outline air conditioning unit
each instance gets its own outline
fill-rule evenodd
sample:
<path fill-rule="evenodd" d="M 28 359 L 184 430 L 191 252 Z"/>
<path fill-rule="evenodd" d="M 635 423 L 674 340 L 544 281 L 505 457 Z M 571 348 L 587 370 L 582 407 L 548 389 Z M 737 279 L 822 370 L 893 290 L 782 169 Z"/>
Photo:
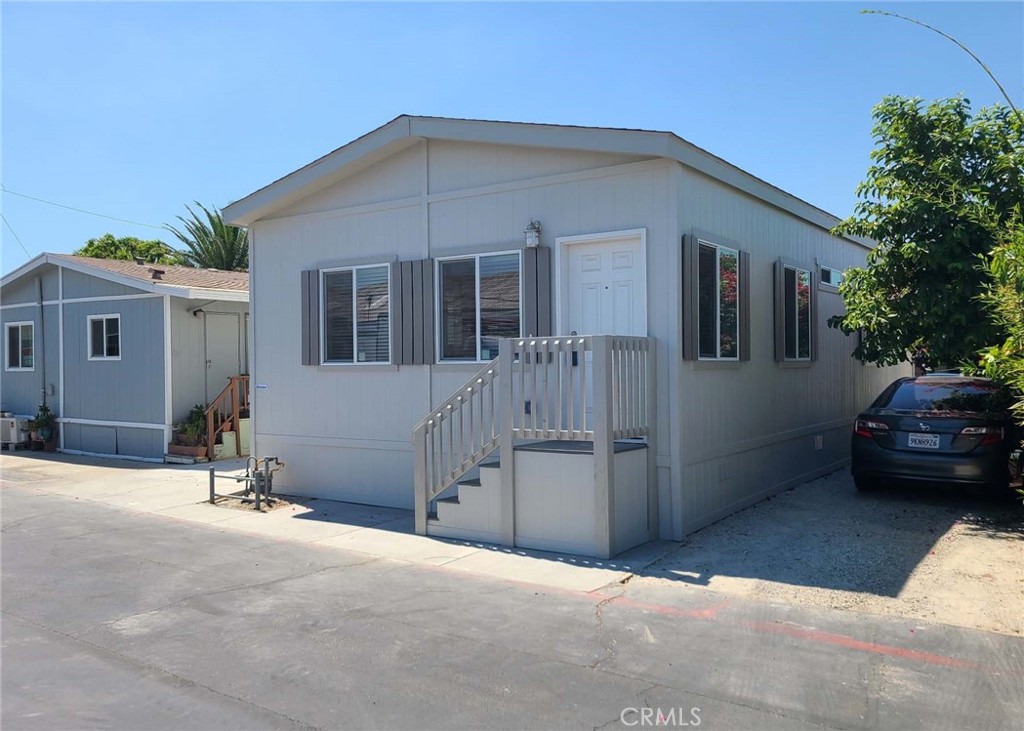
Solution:
<path fill-rule="evenodd" d="M 28 441 L 29 435 L 28 418 L 6 417 L 0 419 L 0 443 L 9 444 L 23 443 Z"/>

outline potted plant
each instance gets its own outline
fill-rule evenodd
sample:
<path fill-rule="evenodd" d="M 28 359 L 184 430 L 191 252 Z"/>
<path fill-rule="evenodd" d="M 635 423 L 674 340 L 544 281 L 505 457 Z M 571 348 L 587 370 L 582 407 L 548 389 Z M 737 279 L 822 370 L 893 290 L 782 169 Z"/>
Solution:
<path fill-rule="evenodd" d="M 30 430 L 35 431 L 39 439 L 45 442 L 50 442 L 53 437 L 57 417 L 46 403 L 40 405 L 36 417 L 30 421 L 29 426 Z"/>
<path fill-rule="evenodd" d="M 177 434 L 176 443 L 168 444 L 168 453 L 177 455 L 197 457 L 206 457 L 208 448 L 204 443 L 207 424 L 206 413 L 206 406 L 195 404 L 184 421 L 177 426 Z"/>

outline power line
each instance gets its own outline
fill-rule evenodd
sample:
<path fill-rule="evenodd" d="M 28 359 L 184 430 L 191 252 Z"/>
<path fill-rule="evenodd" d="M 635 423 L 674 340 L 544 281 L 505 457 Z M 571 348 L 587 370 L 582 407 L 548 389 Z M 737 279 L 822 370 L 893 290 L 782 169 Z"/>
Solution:
<path fill-rule="evenodd" d="M 165 230 L 164 226 L 159 226 L 102 214 L 58 203 L 36 197 L 13 191 L 0 184 L 0 188 L 4 193 L 24 198 L 46 204 L 66 209 L 85 214 L 104 218 L 143 227 Z"/>
<path fill-rule="evenodd" d="M 10 231 L 27 256 L 28 256 L 31 260 L 32 256 L 19 237 L 2 213 L 0 213 L 0 218 Z"/>

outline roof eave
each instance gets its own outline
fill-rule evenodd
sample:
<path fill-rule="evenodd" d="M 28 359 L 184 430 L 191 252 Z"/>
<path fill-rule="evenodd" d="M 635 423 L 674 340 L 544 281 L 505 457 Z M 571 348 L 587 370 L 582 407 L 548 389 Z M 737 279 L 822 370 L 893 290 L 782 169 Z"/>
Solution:
<path fill-rule="evenodd" d="M 222 212 L 225 222 L 237 226 L 247 226 L 269 213 L 307 196 L 318 187 L 324 187 L 344 175 L 346 168 L 362 161 L 366 164 L 390 154 L 411 136 L 408 116 L 403 115 L 270 184 L 225 207 Z"/>
<path fill-rule="evenodd" d="M 43 265 L 50 264 L 68 269 L 116 283 L 135 289 L 158 294 L 164 294 L 185 299 L 217 299 L 225 301 L 249 302 L 248 290 L 231 290 L 173 285 L 155 281 L 148 281 L 129 277 L 62 256 L 48 253 L 43 253 L 4 276 L 0 281 L 0 286 L 6 286 Z"/>
<path fill-rule="evenodd" d="M 226 207 L 223 212 L 226 221 L 234 225 L 247 226 L 420 139 L 429 139 L 561 149 L 577 149 L 671 159 L 745 193 L 829 231 L 840 221 L 837 217 L 749 173 L 670 132 L 551 125 L 403 115 L 294 172 Z M 863 237 L 842 236 L 845 240 L 873 249 L 876 243 Z"/>

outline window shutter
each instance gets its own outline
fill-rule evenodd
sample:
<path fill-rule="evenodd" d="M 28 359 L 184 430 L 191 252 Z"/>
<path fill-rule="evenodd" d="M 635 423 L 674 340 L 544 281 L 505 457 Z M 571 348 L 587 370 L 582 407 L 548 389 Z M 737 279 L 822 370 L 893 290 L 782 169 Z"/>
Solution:
<path fill-rule="evenodd" d="M 301 356 L 303 365 L 320 365 L 320 333 L 319 329 L 320 319 L 319 315 L 320 303 L 320 279 L 318 270 L 302 270 L 301 275 Z"/>
<path fill-rule="evenodd" d="M 405 319 L 403 311 L 406 298 L 404 294 L 404 282 L 406 278 L 404 265 L 406 262 L 395 261 L 390 264 L 391 275 L 389 308 L 390 312 L 391 340 L 390 345 L 391 363 L 396 364 L 403 364 L 403 324 Z"/>
<path fill-rule="evenodd" d="M 392 363 L 398 365 L 425 365 L 434 363 L 434 298 L 433 259 L 396 262 L 392 264 L 391 300 L 392 332 Z"/>
<path fill-rule="evenodd" d="M 684 235 L 682 239 L 682 329 L 683 359 L 688 360 L 698 360 L 698 348 L 699 326 L 697 319 L 698 315 L 698 289 L 697 284 L 698 262 L 698 248 L 696 238 L 692 235 Z"/>
<path fill-rule="evenodd" d="M 818 319 L 818 274 L 812 269 L 810 272 L 810 311 L 809 315 L 810 319 L 810 361 L 818 361 L 818 340 L 819 336 Z"/>
<path fill-rule="evenodd" d="M 523 301 L 522 305 L 523 319 L 521 330 L 523 336 L 548 336 L 552 334 L 552 304 L 551 249 L 547 247 L 535 247 L 523 249 L 522 283 Z"/>
<path fill-rule="evenodd" d="M 739 279 L 738 283 L 740 308 L 739 313 L 740 322 L 739 327 L 739 361 L 751 361 L 750 344 L 750 256 L 748 252 L 739 251 Z"/>
<path fill-rule="evenodd" d="M 785 361 L 785 344 L 784 273 L 784 264 L 777 260 L 774 264 L 774 341 L 775 361 L 780 362 Z"/>

